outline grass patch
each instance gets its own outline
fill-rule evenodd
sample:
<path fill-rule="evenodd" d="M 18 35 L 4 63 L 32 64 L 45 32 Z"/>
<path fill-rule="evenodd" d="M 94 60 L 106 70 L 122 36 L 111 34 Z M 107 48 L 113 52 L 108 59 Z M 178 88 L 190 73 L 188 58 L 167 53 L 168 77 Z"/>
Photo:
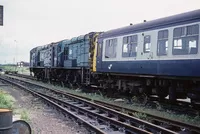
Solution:
<path fill-rule="evenodd" d="M 143 113 L 135 112 L 133 113 L 132 113 L 134 117 L 136 117 L 140 119 L 147 120 L 148 120 L 147 115 Z"/>
<path fill-rule="evenodd" d="M 30 119 L 27 111 L 25 110 L 23 110 L 20 114 L 20 119 L 24 120 L 28 122 L 30 121 Z"/>
<path fill-rule="evenodd" d="M 0 68 L 4 69 L 2 70 L 11 71 L 18 71 L 18 73 L 23 73 L 21 74 L 25 73 L 29 73 L 30 71 L 29 72 L 29 67 L 20 67 L 13 65 L 2 65 L 4 66 L 0 66 Z"/>
<path fill-rule="evenodd" d="M 29 114 L 27 109 L 20 108 L 16 108 L 13 112 L 13 115 L 19 116 L 20 119 L 30 123 L 31 121 Z"/>
<path fill-rule="evenodd" d="M 17 67 L 16 66 L 12 66 L 6 65 L 5 66 L 1 66 L 2 69 L 9 71 L 16 71 Z"/>
<path fill-rule="evenodd" d="M 13 97 L 6 93 L 0 90 L 0 108 L 5 108 L 13 110 L 14 106 L 13 104 L 14 104 L 15 99 Z"/>

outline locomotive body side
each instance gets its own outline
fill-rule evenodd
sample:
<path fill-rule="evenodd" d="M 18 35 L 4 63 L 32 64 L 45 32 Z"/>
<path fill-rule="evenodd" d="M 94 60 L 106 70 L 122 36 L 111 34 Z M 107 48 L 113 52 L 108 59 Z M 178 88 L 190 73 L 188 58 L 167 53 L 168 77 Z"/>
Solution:
<path fill-rule="evenodd" d="M 32 70 L 33 73 L 34 71 L 34 76 L 38 78 L 39 79 L 44 79 L 52 81 L 59 81 L 63 84 L 78 85 L 85 84 L 89 84 L 90 82 L 90 78 L 93 65 L 93 56 L 94 50 L 93 46 L 94 44 L 94 39 L 93 39 L 96 34 L 95 32 L 91 32 L 91 33 L 72 38 L 72 39 L 68 40 L 64 40 L 56 43 L 53 43 L 40 47 L 40 49 L 36 52 L 38 56 L 37 59 L 37 64 Z M 32 53 L 32 58 L 34 55 Z"/>
<path fill-rule="evenodd" d="M 84 35 L 80 35 L 82 36 L 72 38 L 68 43 L 67 41 L 64 50 L 65 51 L 64 56 L 64 67 L 67 68 L 71 68 L 78 67 L 76 68 L 84 67 L 88 68 L 89 66 L 89 49 L 90 45 L 89 36 L 88 34 Z"/>
<path fill-rule="evenodd" d="M 38 62 L 39 63 L 38 66 L 43 67 L 51 67 L 52 65 L 52 45 L 50 44 L 46 45 L 39 51 L 39 56 L 40 58 Z"/>
<path fill-rule="evenodd" d="M 36 48 L 33 48 L 30 52 L 30 68 L 32 68 L 36 66 Z"/>
<path fill-rule="evenodd" d="M 90 85 L 91 73 L 93 65 L 94 45 L 94 38 L 97 33 L 96 32 L 92 32 L 90 33 L 76 37 L 73 38 L 65 43 L 64 50 L 64 65 L 63 69 L 65 69 L 61 72 L 64 72 L 61 79 L 65 80 L 66 81 L 62 83 L 69 83 L 73 85 L 78 85 L 85 84 Z"/>
<path fill-rule="evenodd" d="M 30 52 L 30 75 L 35 75 L 37 68 L 39 68 L 38 64 L 39 65 L 38 63 L 40 58 L 39 52 L 42 48 L 42 46 L 40 46 L 33 48 Z M 33 73 L 35 74 L 32 74 Z"/>
<path fill-rule="evenodd" d="M 57 54 L 57 50 L 58 42 L 56 43 L 52 43 L 47 45 L 41 46 L 39 46 L 35 48 L 30 51 L 30 64 L 34 65 L 32 66 L 30 66 L 30 71 L 31 75 L 34 74 L 34 76 L 38 78 L 39 79 L 49 79 L 51 72 L 50 74 L 50 69 L 58 67 Z"/>
<path fill-rule="evenodd" d="M 64 65 L 64 50 L 66 42 L 68 42 L 68 40 L 64 40 L 59 42 L 58 41 L 57 50 L 57 55 L 56 53 L 57 57 L 57 67 L 63 67 Z"/>

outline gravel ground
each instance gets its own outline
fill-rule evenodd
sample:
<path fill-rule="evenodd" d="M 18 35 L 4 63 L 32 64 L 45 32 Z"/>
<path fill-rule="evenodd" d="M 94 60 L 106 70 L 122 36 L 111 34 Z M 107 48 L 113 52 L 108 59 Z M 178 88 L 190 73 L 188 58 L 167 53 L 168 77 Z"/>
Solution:
<path fill-rule="evenodd" d="M 14 97 L 16 101 L 15 100 L 14 106 L 15 108 L 14 112 L 17 116 L 21 113 L 26 113 L 28 122 L 29 122 L 33 131 L 33 134 L 85 134 L 89 133 L 86 129 L 80 126 L 79 126 L 73 121 L 67 117 L 63 117 L 63 116 L 58 114 L 56 110 L 54 110 L 50 107 L 43 103 L 41 103 L 41 100 L 32 96 L 32 95 L 21 90 L 10 86 L 0 86 L 0 89 L 7 92 Z M 0 85 L 2 84 L 0 81 Z"/>

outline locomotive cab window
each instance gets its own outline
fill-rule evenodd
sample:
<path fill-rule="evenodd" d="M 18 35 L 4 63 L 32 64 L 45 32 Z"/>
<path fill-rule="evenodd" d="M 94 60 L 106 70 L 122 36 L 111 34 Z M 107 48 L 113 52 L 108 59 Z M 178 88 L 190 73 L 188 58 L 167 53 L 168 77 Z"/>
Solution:
<path fill-rule="evenodd" d="M 167 55 L 168 49 L 168 30 L 161 30 L 163 31 L 159 31 L 158 34 L 158 39 L 157 44 L 158 42 L 157 47 L 157 54 L 158 56 Z"/>
<path fill-rule="evenodd" d="M 198 50 L 199 32 L 199 25 L 191 25 L 189 26 L 176 28 L 174 29 L 173 38 L 173 49 L 172 51 L 173 55 L 184 55 L 193 54 L 197 54 Z"/>
<path fill-rule="evenodd" d="M 116 51 L 117 43 L 117 39 L 116 38 L 114 39 L 106 40 L 105 51 L 105 58 L 116 58 Z"/>
<path fill-rule="evenodd" d="M 146 35 L 144 38 L 144 46 L 143 50 L 144 48 L 144 53 L 149 53 L 150 52 L 151 44 L 151 36 L 150 35 Z"/>
<path fill-rule="evenodd" d="M 137 53 L 137 35 L 132 35 L 134 36 L 127 36 L 123 38 L 122 55 L 122 57 L 136 57 Z"/>

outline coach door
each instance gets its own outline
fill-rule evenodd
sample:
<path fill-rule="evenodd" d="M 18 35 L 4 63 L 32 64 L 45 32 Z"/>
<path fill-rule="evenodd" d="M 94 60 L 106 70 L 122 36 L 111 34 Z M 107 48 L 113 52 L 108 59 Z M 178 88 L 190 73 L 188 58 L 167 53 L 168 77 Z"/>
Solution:
<path fill-rule="evenodd" d="M 156 57 L 156 51 L 155 53 L 156 43 L 153 35 L 149 33 L 142 35 L 142 41 L 143 47 L 142 45 L 143 52 L 141 54 L 141 59 L 142 59 L 140 63 L 140 73 L 146 74 L 149 75 L 156 75 L 157 73 L 157 63 L 155 59 Z"/>
<path fill-rule="evenodd" d="M 152 46 L 151 36 L 149 35 L 144 35 L 143 42 L 143 52 L 140 54 L 142 55 L 142 59 L 147 60 L 153 59 L 153 55 Z"/>
<path fill-rule="evenodd" d="M 168 53 L 168 30 L 166 29 L 167 30 L 162 30 L 158 31 L 157 40 L 157 48 L 158 64 L 158 72 L 156 73 L 163 75 L 164 75 L 168 72 L 166 72 L 166 68 L 170 68 L 170 66 L 168 66 L 165 64 L 160 63 L 164 60 L 161 59 L 164 59 L 168 57 L 169 56 Z M 179 45 L 176 46 L 180 47 Z M 162 69 L 165 68 L 164 70 Z M 180 50 L 179 48 L 178 50 Z"/>

